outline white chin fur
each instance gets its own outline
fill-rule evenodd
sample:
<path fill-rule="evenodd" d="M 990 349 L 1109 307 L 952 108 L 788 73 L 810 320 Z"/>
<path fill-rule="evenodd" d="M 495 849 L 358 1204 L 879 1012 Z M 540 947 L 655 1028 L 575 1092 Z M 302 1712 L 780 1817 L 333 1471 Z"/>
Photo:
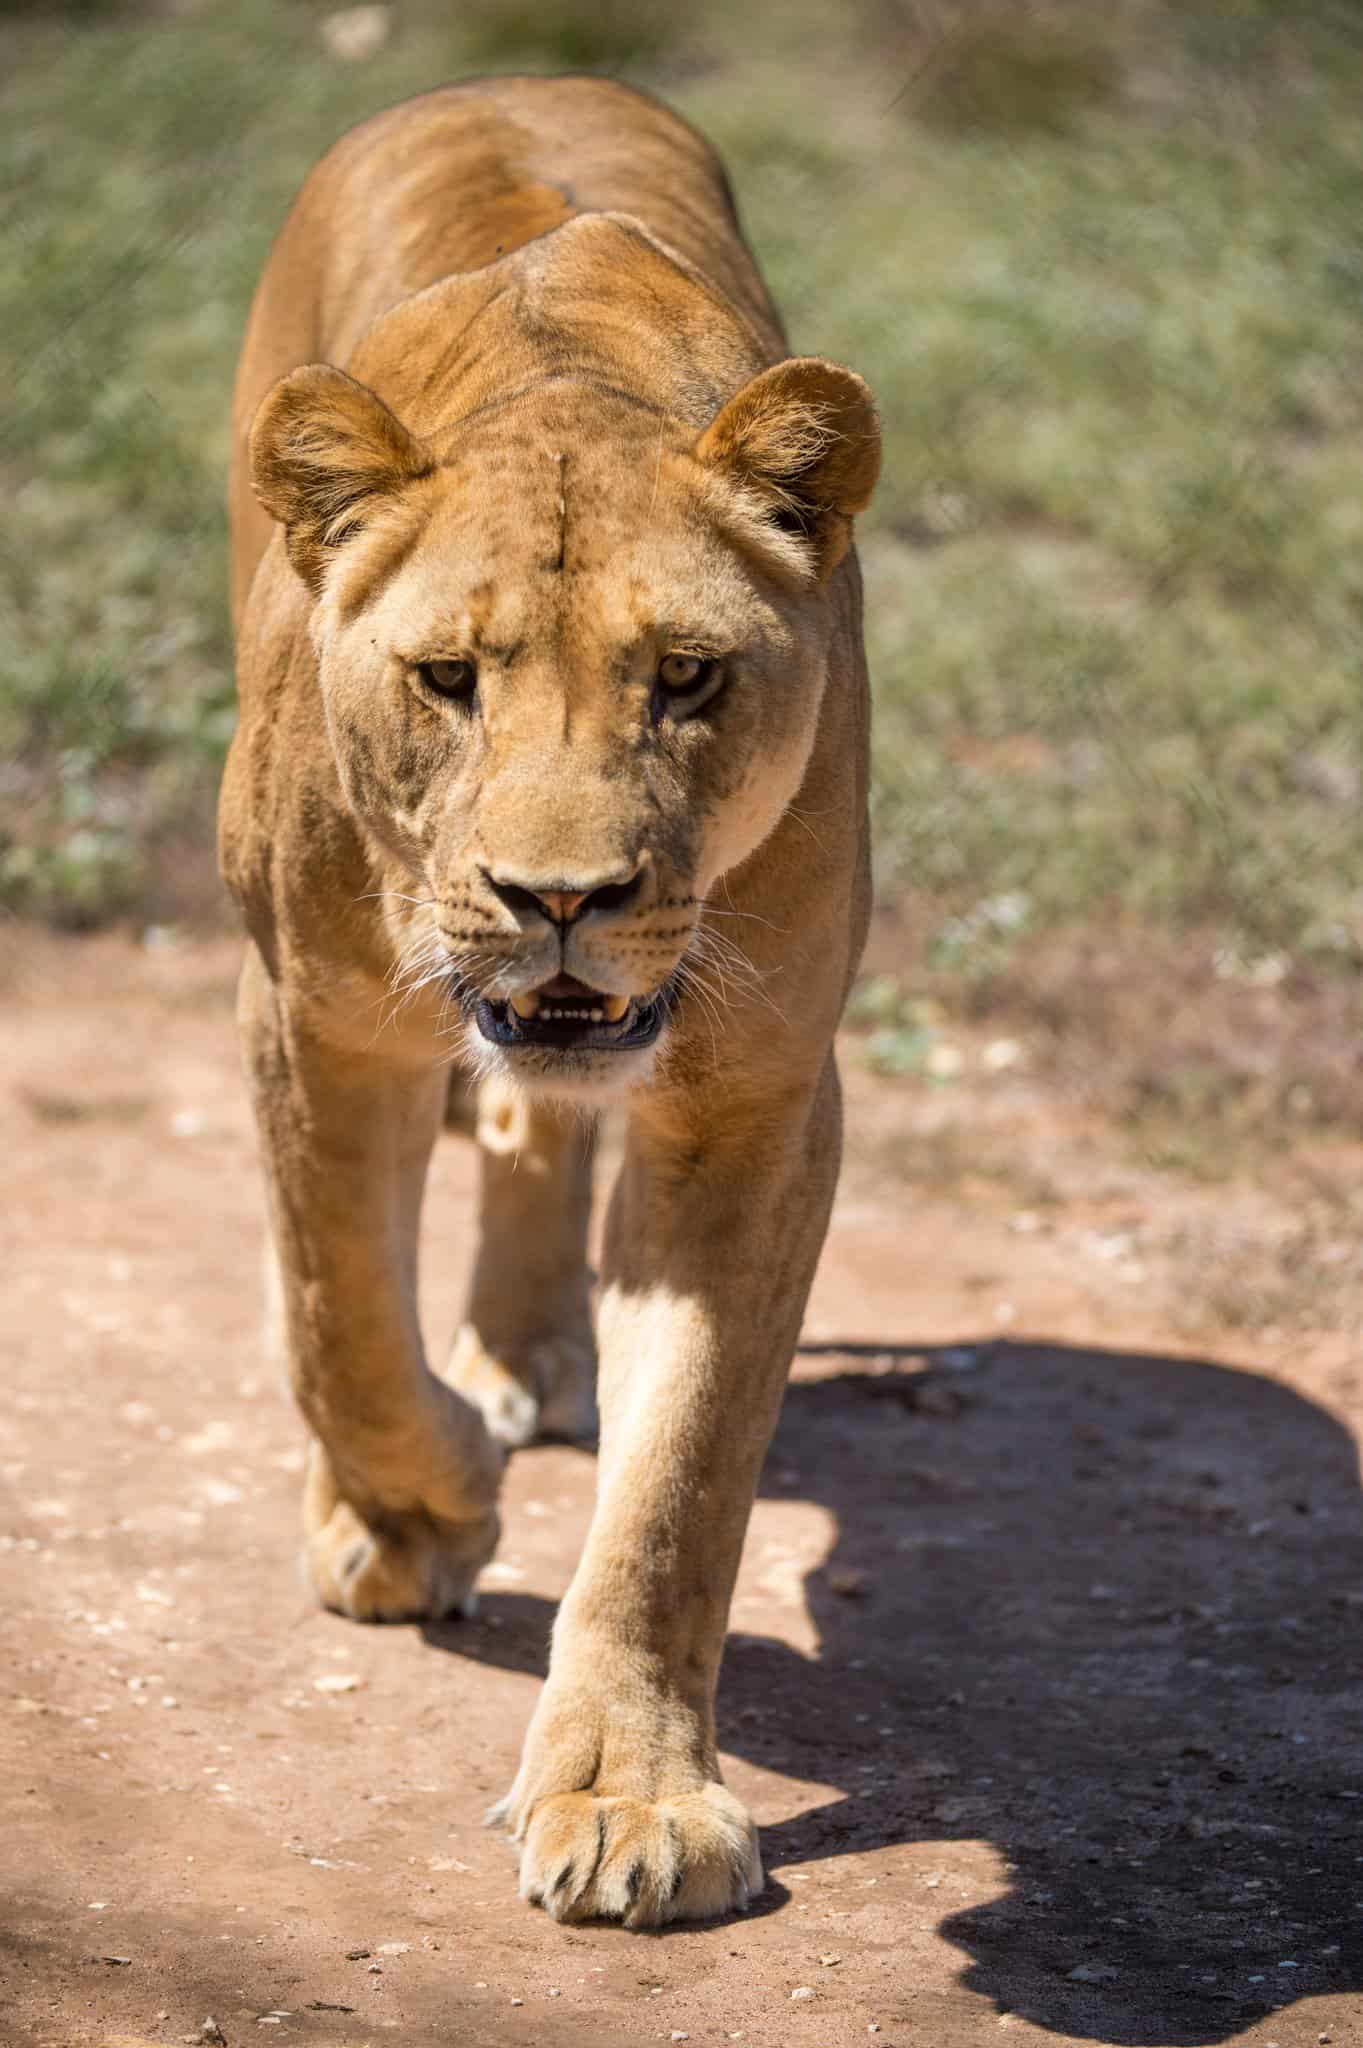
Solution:
<path fill-rule="evenodd" d="M 598 1052 L 557 1058 L 538 1047 L 512 1051 L 486 1040 L 472 1019 L 467 1020 L 463 1036 L 463 1055 L 479 1079 L 497 1077 L 530 1096 L 599 1105 L 614 1101 L 648 1083 L 668 1035 L 666 1027 L 652 1045 L 633 1052 Z"/>

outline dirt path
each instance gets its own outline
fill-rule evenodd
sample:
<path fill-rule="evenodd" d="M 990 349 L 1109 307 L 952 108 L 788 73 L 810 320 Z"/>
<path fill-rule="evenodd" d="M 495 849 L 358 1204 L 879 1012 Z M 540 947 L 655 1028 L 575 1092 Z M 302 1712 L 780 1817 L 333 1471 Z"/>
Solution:
<path fill-rule="evenodd" d="M 592 1494 L 587 1454 L 537 1448 L 512 1464 L 504 1541 L 475 1624 L 365 1631 L 315 1610 L 294 1562 L 302 1431 L 257 1349 L 260 1200 L 230 1021 L 231 948 L 147 952 L 104 942 L 31 945 L 9 968 L 0 1139 L 5 1165 L 0 1674 L 0 2044 L 173 2043 L 196 2038 L 210 2013 L 228 2042 L 614 2044 L 743 2041 L 755 2048 L 958 2048 L 981 2042 L 1363 2043 L 1363 1520 L 1356 1447 L 1363 1395 L 1345 1337 L 1171 1343 L 1183 1266 L 1107 1251 L 1130 1180 L 1088 1173 L 1086 1200 L 1033 1219 L 987 1191 L 912 1189 L 852 1163 L 745 1555 L 721 1700 L 727 1774 L 761 1821 L 771 1889 L 747 1920 L 655 1937 L 559 1927 L 516 1901 L 512 1860 L 479 1815 L 508 1782 Z M 453 1139 L 441 1147 L 428 1219 L 427 1312 L 433 1335 L 453 1324 L 464 1268 L 472 1161 Z M 883 1141 L 907 1094 L 856 1081 L 852 1126 Z"/>

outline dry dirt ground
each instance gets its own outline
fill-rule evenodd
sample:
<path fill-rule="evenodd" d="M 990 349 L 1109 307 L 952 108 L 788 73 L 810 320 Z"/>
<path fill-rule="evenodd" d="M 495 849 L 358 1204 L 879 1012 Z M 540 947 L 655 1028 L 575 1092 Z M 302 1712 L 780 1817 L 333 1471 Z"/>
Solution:
<path fill-rule="evenodd" d="M 746 1552 L 721 1695 L 726 1774 L 761 1822 L 771 1886 L 749 1918 L 656 1936 L 559 1926 L 517 1902 L 511 1857 L 479 1817 L 508 1781 L 544 1662 L 547 1631 L 590 1511 L 592 1457 L 573 1448 L 532 1449 L 510 1468 L 505 1540 L 473 1624 L 364 1630 L 317 1611 L 296 1570 L 301 1427 L 258 1349 L 261 1216 L 251 1128 L 236 1071 L 230 1008 L 233 948 L 23 940 L 5 967 L 0 1145 L 5 1163 L 0 1665 L 0 2043 L 136 2044 L 210 2040 L 441 2044 L 751 2043 L 751 2048 L 957 2048 L 986 2043 L 1363 2043 L 1363 1519 L 1356 1442 L 1363 1406 L 1352 1317 L 1313 1330 L 1300 1275 L 1292 1329 L 1198 1326 L 1199 1260 L 1289 1226 L 1257 1190 L 1155 1187 L 1014 1076 L 955 1084 L 952 1112 L 1048 1187 L 1042 1211 L 992 1176 L 892 1176 L 885 1161 L 941 1149 L 943 1090 L 850 1076 L 853 1153 Z M 428 1214 L 427 1309 L 433 1339 L 455 1321 L 468 1248 L 472 1158 L 453 1138 L 441 1144 Z"/>

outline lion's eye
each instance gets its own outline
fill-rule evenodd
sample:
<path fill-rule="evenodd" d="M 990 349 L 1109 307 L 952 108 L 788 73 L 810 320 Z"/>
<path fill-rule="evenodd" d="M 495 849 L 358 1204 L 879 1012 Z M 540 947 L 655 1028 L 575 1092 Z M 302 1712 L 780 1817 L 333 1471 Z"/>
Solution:
<path fill-rule="evenodd" d="M 713 662 L 702 657 L 680 653 L 668 653 L 659 663 L 658 680 L 664 689 L 679 694 L 690 694 L 703 685 L 714 666 Z"/>
<path fill-rule="evenodd" d="M 653 702 L 654 719 L 665 717 L 674 722 L 686 720 L 699 713 L 717 696 L 725 679 L 717 658 L 673 650 L 663 656 L 656 669 Z"/>
<path fill-rule="evenodd" d="M 453 699 L 466 698 L 472 694 L 476 681 L 476 668 L 472 661 L 465 659 L 441 659 L 418 664 L 418 672 L 427 686 L 441 696 Z"/>

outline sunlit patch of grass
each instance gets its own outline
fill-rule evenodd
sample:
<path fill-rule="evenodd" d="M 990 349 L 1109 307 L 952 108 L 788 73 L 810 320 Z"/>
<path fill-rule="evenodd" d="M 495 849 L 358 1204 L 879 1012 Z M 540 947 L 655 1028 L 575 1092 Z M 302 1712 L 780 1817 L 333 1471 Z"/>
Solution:
<path fill-rule="evenodd" d="M 1134 0 L 1102 17 L 1059 1 L 869 0 L 835 11 L 801 0 L 762 12 L 499 0 L 456 12 L 432 0 L 396 0 L 390 39 L 364 63 L 342 62 L 319 33 L 325 9 L 243 0 L 229 10 L 116 7 L 11 14 L 0 94 L 0 170 L 9 224 L 0 279 L 1 469 L 11 498 L 0 554 L 0 898 L 80 922 L 155 900 L 169 835 L 207 864 L 213 781 L 232 719 L 222 503 L 228 388 L 246 303 L 267 244 L 305 168 L 345 126 L 402 95 L 476 68 L 587 66 L 658 83 L 722 145 L 752 239 L 788 314 L 793 343 L 855 363 L 877 389 L 887 431 L 886 475 L 864 535 L 878 726 L 874 802 L 881 887 L 911 904 L 929 970 L 979 979 L 1055 932 L 1096 919 L 1202 931 L 1353 974 L 1363 959 L 1363 491 L 1363 127 L 1363 19 L 1346 4 Z"/>

